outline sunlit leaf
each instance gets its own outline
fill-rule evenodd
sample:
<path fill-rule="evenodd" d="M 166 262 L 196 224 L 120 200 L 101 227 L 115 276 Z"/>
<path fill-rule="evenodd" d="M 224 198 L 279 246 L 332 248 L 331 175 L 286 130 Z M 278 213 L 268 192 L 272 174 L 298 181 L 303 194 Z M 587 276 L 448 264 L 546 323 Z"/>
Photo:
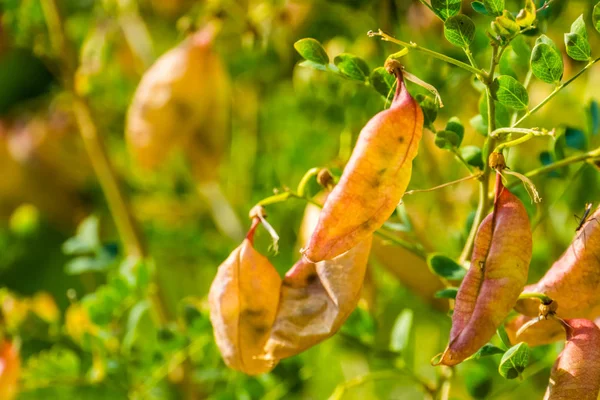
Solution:
<path fill-rule="evenodd" d="M 468 48 L 474 39 L 475 33 L 475 25 L 471 19 L 464 15 L 457 15 L 447 19 L 444 25 L 444 34 L 447 40 L 452 44 L 459 47 Z"/>
<path fill-rule="evenodd" d="M 537 40 L 531 55 L 531 66 L 533 74 L 539 79 L 547 83 L 558 83 L 562 78 L 564 69 L 563 64 L 562 55 L 552 40 L 543 34 Z"/>
<path fill-rule="evenodd" d="M 335 57 L 334 63 L 338 68 L 341 73 L 345 76 L 351 79 L 359 81 L 366 81 L 370 74 L 369 68 L 366 62 L 361 58 L 351 54 L 343 53 Z"/>
<path fill-rule="evenodd" d="M 530 349 L 526 343 L 522 342 L 510 348 L 503 356 L 499 366 L 499 371 L 500 375 L 507 379 L 514 379 L 520 376 L 527 366 L 529 362 Z"/>
<path fill-rule="evenodd" d="M 316 40 L 312 38 L 304 38 L 294 43 L 294 47 L 301 56 L 306 60 L 313 62 L 317 64 L 326 65 L 329 63 L 329 58 L 325 50 L 320 43 Z"/>
<path fill-rule="evenodd" d="M 526 109 L 528 107 L 529 97 L 526 88 L 512 77 L 507 75 L 503 75 L 495 79 L 495 93 L 497 98 L 500 103 L 510 108 L 518 110 Z"/>
<path fill-rule="evenodd" d="M 444 21 L 451 17 L 456 15 L 460 12 L 461 6 L 461 0 L 431 0 L 431 5 L 434 12 L 439 17 Z"/>

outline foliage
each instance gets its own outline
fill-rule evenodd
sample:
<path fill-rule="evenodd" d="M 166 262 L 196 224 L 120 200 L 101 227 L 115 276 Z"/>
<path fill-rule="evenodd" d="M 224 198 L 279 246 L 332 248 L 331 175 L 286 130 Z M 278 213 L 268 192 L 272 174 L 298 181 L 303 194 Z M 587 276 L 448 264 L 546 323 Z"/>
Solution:
<path fill-rule="evenodd" d="M 592 279 L 600 270 L 597 253 L 600 186 L 600 114 L 597 95 L 600 2 L 423 0 L 402 2 L 272 1 L 255 2 L 0 0 L 0 168 L 5 172 L 0 187 L 0 359 L 0 398 L 258 399 L 349 398 L 540 398 L 557 369 L 595 366 L 597 306 L 600 302 Z M 508 294 L 488 274 L 516 275 L 515 259 L 527 258 L 528 218 L 534 236 L 527 288 L 518 276 Z M 450 349 L 457 329 L 470 339 L 457 367 L 432 367 L 451 336 Z M 243 241 L 248 211 L 258 204 L 267 211 L 250 219 L 263 227 L 228 260 L 226 256 Z M 489 180 L 497 174 L 496 192 L 511 191 L 510 205 L 519 209 L 519 222 L 507 223 L 506 201 L 489 193 Z M 255 357 L 267 345 L 271 359 L 254 359 L 263 375 L 249 376 L 226 367 L 256 373 L 234 356 Z M 233 278 L 211 286 L 220 264 Z M 234 342 L 229 358 L 215 338 Z M 566 338 L 566 347 L 532 342 L 536 335 L 547 343 Z M 584 356 L 574 350 L 580 342 L 592 347 Z M 239 300 L 233 308 L 221 299 L 226 295 Z M 477 287 L 475 298 L 464 300 L 468 288 Z M 325 203 L 322 219 L 311 207 Z M 266 270 L 273 284 L 260 286 Z M 232 314 L 215 313 L 215 303 Z"/>

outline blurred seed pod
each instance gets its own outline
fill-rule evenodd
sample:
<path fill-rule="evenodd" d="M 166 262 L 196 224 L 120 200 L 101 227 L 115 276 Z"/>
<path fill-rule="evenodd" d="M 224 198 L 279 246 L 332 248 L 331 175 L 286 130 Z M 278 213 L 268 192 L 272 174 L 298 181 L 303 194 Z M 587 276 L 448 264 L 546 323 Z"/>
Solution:
<path fill-rule="evenodd" d="M 137 88 L 127 115 L 126 136 L 129 151 L 138 163 L 145 168 L 154 169 L 166 161 L 171 152 L 176 148 L 184 152 L 188 159 L 195 177 L 200 182 L 213 181 L 218 178 L 218 167 L 228 143 L 228 133 L 230 97 L 229 80 L 222 61 L 213 48 L 213 42 L 216 31 L 216 25 L 208 25 L 159 58 L 143 76 Z"/>
<path fill-rule="evenodd" d="M 0 345 L 0 399 L 7 400 L 12 400 L 16 396 L 18 389 L 18 383 L 21 372 L 21 362 L 18 351 L 14 343 L 5 339 Z"/>

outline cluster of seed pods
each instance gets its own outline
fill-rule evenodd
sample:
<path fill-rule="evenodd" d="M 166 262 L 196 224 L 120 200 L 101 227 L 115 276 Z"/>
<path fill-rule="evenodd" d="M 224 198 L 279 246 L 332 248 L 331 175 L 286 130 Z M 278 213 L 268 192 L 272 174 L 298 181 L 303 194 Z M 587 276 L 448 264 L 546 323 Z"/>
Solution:
<path fill-rule="evenodd" d="M 282 280 L 268 260 L 253 248 L 253 234 L 260 220 L 256 218 L 245 240 L 220 266 L 209 293 L 210 310 L 216 341 L 226 363 L 231 367 L 252 375 L 267 372 L 273 368 L 279 360 L 299 353 L 336 333 L 354 309 L 359 301 L 372 241 L 372 235 L 392 213 L 402 197 L 410 179 L 413 159 L 416 155 L 423 128 L 423 115 L 419 106 L 406 90 L 400 64 L 393 61 L 386 64 L 388 71 L 395 75 L 397 83 L 396 93 L 390 107 L 373 117 L 361 131 L 357 144 L 338 184 L 329 195 L 303 255 Z"/>

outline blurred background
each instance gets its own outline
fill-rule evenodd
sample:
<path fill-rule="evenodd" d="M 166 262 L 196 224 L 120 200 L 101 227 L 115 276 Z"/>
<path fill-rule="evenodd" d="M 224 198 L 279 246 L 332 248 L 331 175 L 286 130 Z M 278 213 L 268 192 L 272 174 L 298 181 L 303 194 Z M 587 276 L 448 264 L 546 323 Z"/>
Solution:
<path fill-rule="evenodd" d="M 430 366 L 430 359 L 445 348 L 449 331 L 448 300 L 433 297 L 444 285 L 421 258 L 380 239 L 375 242 L 361 303 L 337 336 L 283 362 L 271 373 L 252 378 L 226 368 L 215 346 L 205 298 L 218 266 L 239 243 L 249 225 L 248 212 L 255 203 L 279 190 L 295 187 L 308 168 L 327 167 L 339 174 L 363 125 L 386 105 L 386 99 L 367 85 L 301 65 L 293 44 L 307 36 L 320 40 L 330 57 L 349 52 L 365 59 L 370 69 L 382 66 L 387 56 L 400 50 L 399 46 L 366 36 L 368 31 L 380 29 L 404 41 L 411 41 L 467 62 L 464 52 L 443 40 L 443 22 L 419 1 L 323 1 L 55 0 L 59 15 L 43 0 L 0 0 L 0 305 L 4 334 L 19 344 L 21 359 L 20 399 L 96 398 L 327 399 L 340 384 L 375 371 L 393 371 L 392 377 L 376 375 L 347 388 L 342 399 L 425 399 L 422 380 L 434 383 L 451 372 Z M 521 186 L 516 191 L 527 207 L 535 228 L 530 281 L 537 281 L 570 242 L 586 202 L 598 203 L 600 188 L 598 167 L 584 162 L 533 179 L 543 201 L 535 206 Z M 562 131 L 562 140 L 537 138 L 509 153 L 508 167 L 523 173 L 561 158 L 599 146 L 600 67 L 594 66 L 528 121 L 528 125 Z M 439 190 L 406 196 L 397 217 L 399 237 L 420 242 L 426 250 L 456 258 L 461 252 L 477 202 L 477 182 L 468 181 Z M 533 348 L 531 365 L 522 382 L 504 380 L 497 372 L 499 355 L 465 362 L 452 371 L 450 399 L 484 399 L 541 398 L 560 344 Z M 454 115 L 466 126 L 463 146 L 482 146 L 485 137 L 478 132 L 481 90 L 467 72 L 416 52 L 404 58 L 407 71 L 436 87 L 445 103 L 434 124 L 439 130 Z M 538 28 L 524 37 L 523 46 L 531 47 L 541 32 L 553 39 L 563 53 L 566 79 L 586 65 L 565 56 L 563 35 L 583 12 L 594 58 L 600 53 L 600 36 L 591 26 L 592 1 L 556 1 L 540 14 Z M 284 274 L 297 259 L 305 202 L 294 199 L 267 207 L 268 219 L 280 235 L 279 254 L 272 253 L 267 233 L 259 230 L 256 247 Z M 435 146 L 432 132 L 425 130 L 409 189 L 425 189 L 466 176 L 468 171 L 451 153 Z M 98 169 L 104 155 L 113 167 L 147 262 L 133 269 L 118 234 L 121 229 L 111 215 Z M 490 54 L 488 37 L 490 18 L 475 13 L 467 0 L 461 10 L 475 20 L 477 31 L 472 50 L 479 65 L 487 67 Z M 152 307 L 131 288 L 146 285 L 162 305 L 163 323 L 158 328 L 149 321 Z M 513 60 L 518 53 L 509 48 L 499 69 L 523 80 L 528 69 Z M 551 85 L 532 79 L 529 105 L 537 104 L 553 90 Z M 205 54 L 184 54 L 189 40 L 206 41 Z M 122 271 L 135 271 L 135 285 L 122 284 Z M 516 14 L 523 2 L 506 0 L 506 8 Z M 178 356 L 192 344 L 194 353 L 183 364 Z M 409 82 L 412 95 L 427 91 Z M 176 111 L 156 108 L 168 102 Z M 309 189 L 312 195 L 320 190 L 315 182 Z M 144 274 L 156 274 L 153 285 Z"/>

